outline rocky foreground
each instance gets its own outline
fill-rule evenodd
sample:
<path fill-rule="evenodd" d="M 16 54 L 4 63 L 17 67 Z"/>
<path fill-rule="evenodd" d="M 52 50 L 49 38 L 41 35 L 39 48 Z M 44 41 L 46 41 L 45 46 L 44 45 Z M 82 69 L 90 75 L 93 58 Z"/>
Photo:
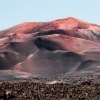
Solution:
<path fill-rule="evenodd" d="M 83 77 L 72 77 L 68 78 L 58 79 L 58 82 L 57 79 L 38 79 L 38 78 L 19 80 L 1 81 L 0 84 L 0 100 L 100 100 L 100 76 L 91 76 L 83 78 L 83 81 L 81 81 Z M 67 81 L 71 81 L 69 80 L 73 79 L 73 83 Z M 75 78 L 77 82 L 75 84 Z M 97 80 L 98 82 L 98 83 L 94 81 Z M 63 82 L 60 81 L 63 80 Z M 91 77 L 91 81 L 90 78 L 90 77 Z"/>

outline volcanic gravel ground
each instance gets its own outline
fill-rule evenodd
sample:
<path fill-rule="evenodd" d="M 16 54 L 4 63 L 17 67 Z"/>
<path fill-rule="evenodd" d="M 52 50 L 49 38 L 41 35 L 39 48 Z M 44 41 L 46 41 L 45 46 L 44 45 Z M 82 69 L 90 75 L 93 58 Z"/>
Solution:
<path fill-rule="evenodd" d="M 57 82 L 55 78 L 55 81 L 51 79 L 41 79 L 36 78 L 36 79 L 17 80 L 3 81 L 0 82 L 0 100 L 100 100 L 100 83 L 93 82 L 93 80 L 87 80 L 87 81 L 85 80 L 82 82 L 78 84 L 70 84 L 66 82 L 63 82 L 63 83 L 59 81 Z M 2 93 L 6 91 L 10 91 L 11 93 L 7 96 Z M 96 79 L 96 80 L 100 81 L 100 77 L 96 77 L 95 75 Z M 75 78 L 74 76 L 73 80 Z M 68 80 L 67 77 L 66 80 Z M 40 83 L 39 81 L 40 80 Z"/>

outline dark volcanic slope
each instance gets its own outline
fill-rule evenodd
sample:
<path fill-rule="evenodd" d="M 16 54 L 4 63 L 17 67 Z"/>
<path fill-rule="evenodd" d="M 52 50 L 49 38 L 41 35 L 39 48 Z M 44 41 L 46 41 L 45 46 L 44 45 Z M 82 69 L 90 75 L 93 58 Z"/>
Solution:
<path fill-rule="evenodd" d="M 62 74 L 68 75 L 68 74 L 72 75 L 72 73 L 76 75 L 89 74 L 99 74 L 100 68 L 100 26 L 95 24 L 88 23 L 72 17 L 68 17 L 70 18 L 60 19 L 48 22 L 28 22 L 22 23 L 12 27 L 5 30 L 0 31 L 0 70 L 5 70 L 10 69 L 23 71 L 34 74 L 37 74 L 41 76 L 45 76 L 48 75 L 53 76 L 58 76 Z"/>
<path fill-rule="evenodd" d="M 24 61 L 26 57 L 23 55 L 13 53 L 9 52 L 1 52 L 0 55 L 0 70 L 3 70 L 12 69 L 14 65 L 15 65 L 20 62 Z"/>
<path fill-rule="evenodd" d="M 21 68 L 24 71 L 28 71 L 32 73 L 33 73 L 37 74 L 35 73 L 44 74 L 42 75 L 47 74 L 53 74 L 51 75 L 57 74 L 61 74 L 65 73 L 69 71 L 73 68 L 79 66 L 80 63 L 82 59 L 81 56 L 72 52 L 58 51 L 54 51 L 54 52 L 43 49 L 41 49 L 39 50 L 33 54 L 31 54 L 25 62 L 21 63 L 18 65 L 20 69 Z"/>

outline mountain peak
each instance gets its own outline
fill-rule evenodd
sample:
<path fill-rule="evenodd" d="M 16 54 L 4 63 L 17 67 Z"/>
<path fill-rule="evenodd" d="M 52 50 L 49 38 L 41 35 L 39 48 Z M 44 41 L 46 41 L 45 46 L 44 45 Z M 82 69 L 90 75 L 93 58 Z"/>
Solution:
<path fill-rule="evenodd" d="M 67 18 L 58 19 L 55 21 L 62 20 L 71 20 L 72 21 L 73 20 L 79 22 L 88 24 L 88 22 L 86 22 L 77 18 L 73 17 L 65 17 Z"/>
<path fill-rule="evenodd" d="M 68 18 L 59 19 L 54 21 L 54 23 L 56 23 L 59 27 L 61 29 L 67 29 L 71 30 L 74 29 L 72 30 L 76 29 L 74 30 L 79 29 L 84 29 L 89 28 L 90 24 L 86 22 L 73 17 L 66 17 Z"/>

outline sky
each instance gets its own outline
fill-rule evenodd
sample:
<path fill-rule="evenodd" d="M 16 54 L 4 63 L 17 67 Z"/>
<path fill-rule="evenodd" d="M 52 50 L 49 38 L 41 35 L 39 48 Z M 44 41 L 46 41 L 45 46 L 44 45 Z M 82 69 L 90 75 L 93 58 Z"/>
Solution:
<path fill-rule="evenodd" d="M 90 23 L 94 23 L 100 25 L 100 0 L 0 0 L 0 30 L 2 30 L 10 27 L 23 22 L 42 22 L 49 21 L 62 18 L 71 17 L 69 16 L 74 17 L 83 20 Z"/>

